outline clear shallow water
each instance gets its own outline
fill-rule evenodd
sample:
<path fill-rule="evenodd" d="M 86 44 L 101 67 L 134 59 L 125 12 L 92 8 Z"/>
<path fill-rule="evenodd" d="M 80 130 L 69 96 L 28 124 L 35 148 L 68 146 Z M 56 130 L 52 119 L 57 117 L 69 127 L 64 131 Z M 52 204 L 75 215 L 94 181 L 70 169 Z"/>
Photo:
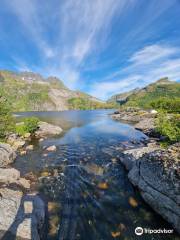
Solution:
<path fill-rule="evenodd" d="M 118 160 L 122 155 L 122 150 L 133 146 L 130 141 L 136 141 L 138 145 L 142 145 L 141 140 L 146 138 L 144 134 L 136 130 L 130 125 L 113 121 L 107 114 L 113 111 L 97 110 L 99 111 L 76 111 L 40 113 L 22 113 L 19 117 L 35 115 L 41 119 L 61 126 L 65 130 L 63 134 L 56 138 L 48 139 L 42 142 L 33 141 L 35 148 L 34 152 L 30 152 L 25 156 L 19 157 L 15 163 L 15 167 L 21 171 L 22 175 L 31 172 L 35 173 L 39 177 L 38 184 L 38 190 L 47 196 L 49 213 L 48 219 L 49 225 L 48 239 L 63 239 L 100 240 L 119 239 L 130 240 L 139 239 L 134 233 L 134 229 L 138 226 L 155 229 L 165 227 L 171 229 L 171 227 L 166 223 L 145 204 L 139 195 L 137 190 L 132 186 L 127 177 L 127 172 Z M 139 237 L 144 240 L 149 239 L 162 239 L 162 235 L 152 236 L 145 234 Z M 57 151 L 50 153 L 46 152 L 45 148 L 52 145 L 57 145 Z M 171 235 L 164 239 L 173 239 Z"/>

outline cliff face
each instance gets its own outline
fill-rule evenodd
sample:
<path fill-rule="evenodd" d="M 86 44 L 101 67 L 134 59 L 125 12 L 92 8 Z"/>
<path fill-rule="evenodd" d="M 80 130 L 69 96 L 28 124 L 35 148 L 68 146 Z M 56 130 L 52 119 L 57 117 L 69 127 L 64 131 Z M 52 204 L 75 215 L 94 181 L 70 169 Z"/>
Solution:
<path fill-rule="evenodd" d="M 11 102 L 13 107 L 13 111 L 60 111 L 69 109 L 69 105 L 68 101 L 73 98 L 88 99 L 86 100 L 98 102 L 101 101 L 87 94 L 76 91 L 73 91 L 67 88 L 59 78 L 53 77 L 44 78 L 39 74 L 31 72 L 23 72 L 19 73 L 7 71 L 0 71 L 0 91 L 3 91 L 7 98 Z"/>

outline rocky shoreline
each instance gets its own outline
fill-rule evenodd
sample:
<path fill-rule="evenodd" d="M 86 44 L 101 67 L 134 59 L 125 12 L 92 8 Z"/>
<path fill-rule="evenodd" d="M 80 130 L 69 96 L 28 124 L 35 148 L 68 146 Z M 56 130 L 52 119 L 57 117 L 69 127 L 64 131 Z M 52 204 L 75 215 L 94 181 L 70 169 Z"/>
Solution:
<path fill-rule="evenodd" d="M 29 151 L 33 150 L 34 146 L 29 144 L 31 138 L 31 134 L 27 134 L 23 137 L 19 137 L 19 136 L 15 134 L 11 134 L 7 139 L 7 143 L 0 143 L 0 239 L 14 239 L 14 236 L 18 237 L 18 239 L 24 239 L 28 240 L 33 239 L 39 240 L 44 238 L 42 238 L 46 221 L 45 214 L 46 216 L 46 203 L 38 193 L 38 192 L 31 187 L 31 182 L 28 177 L 22 178 L 19 171 L 9 166 L 12 164 L 16 158 L 17 155 L 24 155 Z M 63 130 L 58 126 L 43 122 L 39 122 L 39 128 L 35 133 L 35 137 L 41 141 L 50 136 L 56 136 L 62 133 Z M 48 151 L 55 151 L 55 146 L 50 146 Z"/>
<path fill-rule="evenodd" d="M 143 147 L 136 148 L 124 151 L 123 153 L 123 157 L 120 158 L 121 163 L 125 166 L 128 171 L 128 177 L 132 184 L 139 189 L 141 195 L 146 202 L 159 214 L 167 221 L 171 224 L 178 233 L 180 233 L 180 161 L 180 143 L 173 144 L 164 150 L 159 144 L 160 137 L 155 131 L 155 126 L 154 122 L 156 114 L 156 111 L 148 112 L 141 110 L 131 110 L 125 111 L 115 112 L 115 114 L 111 115 L 112 118 L 119 121 L 127 121 L 132 123 L 136 129 L 140 130 L 150 137 L 147 144 Z"/>

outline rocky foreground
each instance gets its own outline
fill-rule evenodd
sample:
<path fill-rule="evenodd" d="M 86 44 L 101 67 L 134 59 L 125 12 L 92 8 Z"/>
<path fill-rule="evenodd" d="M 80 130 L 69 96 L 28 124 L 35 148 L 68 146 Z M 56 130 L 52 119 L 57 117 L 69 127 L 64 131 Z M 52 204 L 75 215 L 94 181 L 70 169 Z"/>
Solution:
<path fill-rule="evenodd" d="M 111 116 L 113 119 L 121 121 L 127 121 L 133 123 L 135 128 L 142 131 L 150 137 L 149 142 L 146 146 L 132 149 L 124 151 L 124 154 L 122 158 L 120 158 L 121 162 L 125 165 L 126 169 L 129 171 L 128 176 L 133 185 L 138 188 L 144 200 L 158 213 L 173 226 L 176 231 L 180 233 L 180 163 L 180 143 L 177 143 L 168 147 L 167 149 L 162 149 L 158 143 L 159 137 L 155 130 L 154 119 L 155 121 L 156 111 L 148 112 L 141 110 L 133 110 L 129 109 L 129 111 L 125 111 L 117 112 Z"/>
<path fill-rule="evenodd" d="M 11 134 L 7 139 L 8 144 L 4 143 L 0 143 L 0 239 L 8 240 L 15 239 L 15 235 L 20 240 L 25 240 L 31 239 L 36 240 L 43 239 L 43 235 L 45 224 L 46 205 L 45 203 L 36 191 L 32 191 L 30 181 L 20 176 L 20 172 L 10 166 L 14 161 L 17 154 L 24 155 L 29 151 L 33 150 L 33 145 L 28 144 L 31 138 L 31 134 L 26 134 L 23 138 L 15 134 Z M 63 131 L 59 126 L 55 126 L 44 122 L 40 122 L 38 130 L 35 132 L 35 136 L 41 141 L 46 137 L 59 135 Z M 54 151 L 55 146 L 50 146 L 46 151 Z"/>

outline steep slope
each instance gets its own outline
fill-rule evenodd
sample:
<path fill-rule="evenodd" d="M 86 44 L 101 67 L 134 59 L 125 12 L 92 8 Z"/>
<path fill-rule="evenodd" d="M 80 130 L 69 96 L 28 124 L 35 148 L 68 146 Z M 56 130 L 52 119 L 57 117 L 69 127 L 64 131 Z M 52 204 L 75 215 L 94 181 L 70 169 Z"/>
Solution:
<path fill-rule="evenodd" d="M 167 78 L 163 78 L 143 88 L 136 91 L 137 92 L 132 91 L 128 93 L 126 93 L 126 100 L 124 103 L 124 105 L 129 106 L 136 106 L 148 108 L 149 107 L 151 102 L 162 97 L 166 97 L 171 99 L 174 98 L 179 98 L 180 96 L 180 83 L 171 81 Z M 112 96 L 111 100 L 113 98 Z"/>
<path fill-rule="evenodd" d="M 23 72 L 19 73 L 8 71 L 0 71 L 0 90 L 6 95 L 7 99 L 11 102 L 13 107 L 13 111 L 50 111 L 55 110 L 59 111 L 66 110 L 70 108 L 69 100 L 74 99 L 85 99 L 91 102 L 99 103 L 101 101 L 87 94 L 76 91 L 72 91 L 65 86 L 62 81 L 55 77 L 49 77 L 45 79 L 39 74 L 34 73 L 30 72 Z"/>

